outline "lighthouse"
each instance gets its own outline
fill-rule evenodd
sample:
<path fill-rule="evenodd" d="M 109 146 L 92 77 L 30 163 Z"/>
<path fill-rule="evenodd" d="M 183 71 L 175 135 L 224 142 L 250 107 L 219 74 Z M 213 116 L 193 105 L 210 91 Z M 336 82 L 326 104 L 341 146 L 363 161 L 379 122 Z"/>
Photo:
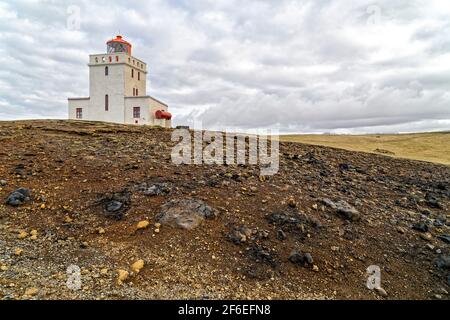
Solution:
<path fill-rule="evenodd" d="M 124 124 L 147 125 L 158 125 L 166 128 L 171 127 L 171 115 L 168 110 L 168 105 L 147 94 L 147 64 L 132 55 L 132 45 L 118 34 L 114 39 L 107 41 L 106 53 L 89 55 L 89 97 L 68 98 L 68 105 L 69 119 L 80 120 L 101 121 Z"/>

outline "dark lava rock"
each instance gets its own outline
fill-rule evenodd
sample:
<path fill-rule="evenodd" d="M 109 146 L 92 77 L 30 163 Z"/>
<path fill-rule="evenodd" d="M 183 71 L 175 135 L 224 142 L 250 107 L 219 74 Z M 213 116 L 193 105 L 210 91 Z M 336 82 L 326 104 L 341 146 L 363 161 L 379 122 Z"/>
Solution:
<path fill-rule="evenodd" d="M 31 198 L 30 192 L 28 189 L 24 188 L 19 188 L 10 194 L 7 198 L 5 202 L 8 205 L 14 206 L 18 206 L 26 202 L 30 201 L 30 196 Z"/>
<path fill-rule="evenodd" d="M 311 265 L 312 263 L 313 265 L 313 259 L 311 254 L 309 253 L 305 253 L 304 257 L 305 257 L 306 262 Z"/>
<path fill-rule="evenodd" d="M 278 260 L 275 254 L 271 253 L 269 249 L 258 245 L 254 245 L 248 249 L 247 253 L 251 258 L 257 262 L 261 262 L 269 265 L 274 268 L 278 266 L 279 264 Z"/>
<path fill-rule="evenodd" d="M 324 165 L 324 162 L 316 157 L 316 156 L 313 152 L 309 152 L 307 153 L 300 158 L 305 161 L 307 163 L 315 165 L 320 166 Z"/>
<path fill-rule="evenodd" d="M 442 209 L 443 207 L 437 198 L 433 195 L 428 193 L 425 199 L 428 206 L 434 208 Z"/>
<path fill-rule="evenodd" d="M 171 185 L 168 183 L 155 183 L 149 185 L 145 183 L 139 186 L 139 190 L 145 194 L 145 195 L 152 196 L 163 195 L 167 195 L 171 193 L 172 189 Z"/>
<path fill-rule="evenodd" d="M 448 244 L 450 244 L 450 235 L 448 234 L 441 234 L 443 235 L 438 235 L 437 238 Z"/>
<path fill-rule="evenodd" d="M 312 265 L 313 263 L 313 259 L 311 254 L 309 253 L 303 253 L 299 251 L 295 250 L 293 250 L 288 258 L 289 261 L 295 264 L 303 265 L 307 264 L 308 265 Z"/>
<path fill-rule="evenodd" d="M 448 255 L 442 255 L 437 259 L 436 264 L 438 268 L 446 269 L 450 269 L 450 255 L 446 254 Z"/>
<path fill-rule="evenodd" d="M 108 212 L 112 212 L 110 213 L 116 212 L 122 209 L 123 207 L 123 203 L 120 202 L 115 200 L 112 200 L 105 205 L 105 210 Z"/>
<path fill-rule="evenodd" d="M 202 201 L 197 199 L 182 199 L 180 200 L 170 200 L 163 205 L 160 213 L 156 215 L 156 219 L 159 223 L 190 230 L 195 228 L 201 224 L 204 219 L 210 219 L 214 218 L 218 215 L 218 211 L 216 209 L 212 208 Z"/>
<path fill-rule="evenodd" d="M 287 213 L 276 211 L 267 216 L 266 219 L 271 223 L 282 226 L 288 226 L 286 227 L 293 226 L 297 226 L 297 225 L 302 223 L 302 222 L 298 216 L 294 216 L 288 213 Z"/>
<path fill-rule="evenodd" d="M 345 163 L 341 163 L 340 165 L 339 163 L 339 169 L 342 171 L 348 170 L 352 169 L 352 166 L 349 164 Z"/>
<path fill-rule="evenodd" d="M 360 215 L 358 210 L 343 200 L 340 200 L 335 202 L 329 199 L 325 198 L 326 199 L 322 199 L 322 204 L 323 202 L 326 206 L 330 207 L 335 210 L 341 216 L 347 220 L 350 220 L 355 221 L 360 219 Z"/>
<path fill-rule="evenodd" d="M 283 241 L 281 240 L 285 240 L 287 238 L 286 234 L 283 230 L 279 229 L 277 232 L 277 239 Z"/>
<path fill-rule="evenodd" d="M 423 222 L 421 222 L 413 224 L 412 228 L 415 230 L 422 232 L 428 232 L 429 230 L 429 228 L 427 224 Z"/>
<path fill-rule="evenodd" d="M 131 201 L 131 193 L 125 189 L 124 191 L 111 194 L 106 194 L 100 201 L 103 205 L 103 210 L 107 217 L 117 220 L 123 219 L 125 213 L 129 208 Z"/>
<path fill-rule="evenodd" d="M 230 241 L 236 244 L 239 244 L 244 243 L 251 239 L 251 238 L 254 233 L 250 228 L 243 226 L 233 226 L 230 232 L 225 234 L 225 237 Z"/>

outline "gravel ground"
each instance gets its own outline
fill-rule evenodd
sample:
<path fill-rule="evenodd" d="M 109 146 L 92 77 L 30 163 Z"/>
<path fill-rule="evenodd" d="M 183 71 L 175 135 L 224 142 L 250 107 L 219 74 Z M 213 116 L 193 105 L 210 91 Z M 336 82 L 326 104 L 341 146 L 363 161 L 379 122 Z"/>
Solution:
<path fill-rule="evenodd" d="M 363 299 L 449 299 L 449 243 L 450 167 L 425 162 L 396 159 L 383 156 L 294 143 L 280 143 L 280 171 L 274 176 L 262 177 L 257 165 L 174 165 L 171 161 L 171 130 L 87 122 L 55 121 L 0 122 L 0 298 L 7 299 Z M 372 265 L 380 266 L 382 290 L 369 290 L 366 286 L 367 268 Z M 17 206 L 6 203 L 8 196 L 20 188 L 28 189 L 30 197 Z M 173 217 L 182 216 L 189 223 L 181 223 Z"/>

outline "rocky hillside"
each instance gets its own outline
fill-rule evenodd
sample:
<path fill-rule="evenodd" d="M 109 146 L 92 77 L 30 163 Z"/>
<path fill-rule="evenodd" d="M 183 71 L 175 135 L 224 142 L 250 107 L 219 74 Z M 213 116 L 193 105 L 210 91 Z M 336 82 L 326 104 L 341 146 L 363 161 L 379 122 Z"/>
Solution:
<path fill-rule="evenodd" d="M 83 122 L 53 121 L 0 122 L 0 297 L 4 299 L 167 299 L 180 298 L 213 299 L 449 299 L 450 282 L 449 271 L 450 166 L 395 159 L 383 156 L 294 143 L 281 143 L 280 172 L 274 176 L 262 178 L 258 166 L 175 165 L 169 160 L 172 146 L 170 130 Z M 381 267 L 381 289 L 369 290 L 366 286 L 367 268 L 372 265 Z"/>

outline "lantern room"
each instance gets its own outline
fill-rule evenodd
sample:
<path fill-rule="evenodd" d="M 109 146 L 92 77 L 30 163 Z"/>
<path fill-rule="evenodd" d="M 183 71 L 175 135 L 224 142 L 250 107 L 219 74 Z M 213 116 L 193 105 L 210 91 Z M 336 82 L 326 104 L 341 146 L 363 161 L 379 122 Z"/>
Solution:
<path fill-rule="evenodd" d="M 115 53 L 119 53 L 121 52 L 126 53 L 131 56 L 131 51 L 132 45 L 128 42 L 123 39 L 121 35 L 117 35 L 116 38 L 112 39 L 107 42 L 107 53 L 110 54 Z"/>

